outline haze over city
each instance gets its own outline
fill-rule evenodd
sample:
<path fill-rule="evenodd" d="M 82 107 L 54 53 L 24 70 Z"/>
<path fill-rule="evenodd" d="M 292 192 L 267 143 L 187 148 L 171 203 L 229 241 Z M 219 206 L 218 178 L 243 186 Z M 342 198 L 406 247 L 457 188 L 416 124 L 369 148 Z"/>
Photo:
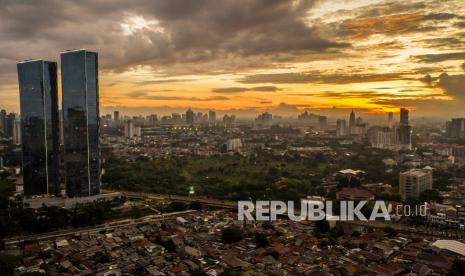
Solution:
<path fill-rule="evenodd" d="M 0 13 L 0 92 L 0 101 L 4 109 L 19 111 L 15 63 L 24 59 L 39 58 L 58 60 L 58 53 L 64 49 L 84 48 L 99 52 L 100 80 L 100 104 L 103 112 L 111 112 L 117 109 L 129 115 L 156 113 L 160 114 L 184 111 L 189 107 L 201 110 L 216 109 L 219 113 L 228 112 L 241 116 L 252 117 L 266 110 L 286 116 L 294 116 L 308 108 L 321 114 L 339 117 L 354 108 L 362 115 L 383 114 L 405 107 L 412 111 L 412 117 L 438 117 L 445 118 L 464 115 L 465 93 L 465 31 L 465 8 L 461 1 L 237 1 L 149 1 L 81 1 L 72 3 L 67 1 L 3 1 Z"/>
<path fill-rule="evenodd" d="M 441 275 L 454 276 L 465 275 L 465 27 L 464 0 L 395 1 L 365 0 L 74 0 L 0 1 L 0 272 L 1 276 L 36 275 L 179 275 L 214 276 L 295 275 Z"/>

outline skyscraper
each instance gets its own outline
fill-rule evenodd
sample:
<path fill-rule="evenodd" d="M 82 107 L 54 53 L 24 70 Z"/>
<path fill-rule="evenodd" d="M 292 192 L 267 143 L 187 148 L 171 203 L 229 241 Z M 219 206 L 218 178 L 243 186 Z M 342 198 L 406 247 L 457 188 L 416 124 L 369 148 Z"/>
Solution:
<path fill-rule="evenodd" d="M 410 125 L 409 124 L 409 112 L 406 108 L 401 108 L 400 111 L 400 124 L 398 128 L 398 142 L 402 145 L 408 145 L 409 148 L 411 148 L 411 137 L 412 129 Z"/>
<path fill-rule="evenodd" d="M 52 62 L 40 60 L 32 60 L 18 63 L 17 67 L 18 71 L 19 90 L 20 98 L 22 154 L 23 164 L 24 195 L 27 197 L 35 195 L 52 194 L 59 194 L 59 144 L 57 74 L 57 66 L 56 62 Z"/>
<path fill-rule="evenodd" d="M 62 94 L 62 106 L 64 130 L 64 157 L 66 178 L 66 192 L 69 197 L 75 197 L 95 195 L 100 192 L 100 162 L 99 139 L 99 101 L 98 78 L 98 57 L 97 53 L 84 50 L 73 50 L 61 52 Z"/>
<path fill-rule="evenodd" d="M 344 120 L 339 119 L 338 121 L 337 119 L 336 132 L 336 136 L 338 136 L 338 137 L 346 135 L 346 121 Z"/>
<path fill-rule="evenodd" d="M 351 114 L 350 112 L 349 125 L 349 132 L 350 134 L 354 134 L 355 127 L 356 123 L 356 119 L 355 114 L 353 108 Z"/>
<path fill-rule="evenodd" d="M 465 138 L 465 118 L 454 118 L 450 121 L 446 122 L 446 133 L 447 137 L 455 139 L 461 139 Z"/>
<path fill-rule="evenodd" d="M 186 112 L 186 124 L 193 125 L 194 123 L 194 112 L 190 109 L 189 108 Z"/>
<path fill-rule="evenodd" d="M 409 125 L 409 111 L 407 109 L 403 108 L 401 108 L 400 111 L 400 124 L 403 125 Z"/>
<path fill-rule="evenodd" d="M 114 121 L 115 125 L 119 125 L 120 121 L 120 116 L 119 111 L 114 111 Z"/>
<path fill-rule="evenodd" d="M 134 129 L 134 124 L 132 120 L 129 120 L 124 122 L 124 134 L 126 138 L 133 138 L 135 134 Z"/>
<path fill-rule="evenodd" d="M 216 123 L 216 112 L 212 110 L 209 110 L 208 116 L 209 120 L 209 123 L 214 124 Z"/>
<path fill-rule="evenodd" d="M 388 125 L 391 126 L 393 122 L 393 112 L 388 112 Z"/>

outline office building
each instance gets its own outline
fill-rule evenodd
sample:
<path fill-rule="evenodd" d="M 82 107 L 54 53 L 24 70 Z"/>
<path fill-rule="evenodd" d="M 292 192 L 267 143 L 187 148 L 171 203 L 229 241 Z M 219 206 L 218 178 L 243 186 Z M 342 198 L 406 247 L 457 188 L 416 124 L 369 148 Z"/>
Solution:
<path fill-rule="evenodd" d="M 191 125 L 195 124 L 194 123 L 194 112 L 190 109 L 189 108 L 186 112 L 186 116 L 185 114 L 186 120 L 186 124 Z"/>
<path fill-rule="evenodd" d="M 68 197 L 75 197 L 88 196 L 99 194 L 100 190 L 100 161 L 99 138 L 99 100 L 98 77 L 98 57 L 97 53 L 84 50 L 72 50 L 61 53 L 62 95 L 62 105 L 64 132 L 64 152 L 66 191 Z"/>
<path fill-rule="evenodd" d="M 401 108 L 400 111 L 400 124 L 403 125 L 409 125 L 409 111 L 407 109 L 403 108 Z"/>
<path fill-rule="evenodd" d="M 124 122 L 124 136 L 127 138 L 133 138 L 135 134 L 134 128 L 134 124 L 132 120 L 129 120 Z"/>
<path fill-rule="evenodd" d="M 394 120 L 393 113 L 394 112 L 388 112 L 388 125 L 391 126 L 392 126 Z"/>
<path fill-rule="evenodd" d="M 465 118 L 455 118 L 450 121 L 446 122 L 446 134 L 448 138 L 457 139 L 465 139 Z"/>
<path fill-rule="evenodd" d="M 355 130 L 356 120 L 354 109 L 353 111 L 353 108 L 350 114 L 349 121 L 349 134 L 354 134 Z"/>
<path fill-rule="evenodd" d="M 216 122 L 216 112 L 211 110 L 210 109 L 208 115 L 209 123 L 211 124 L 215 124 Z"/>
<path fill-rule="evenodd" d="M 113 117 L 115 125 L 119 125 L 120 121 L 120 115 L 119 111 L 114 111 L 114 115 Z"/>
<path fill-rule="evenodd" d="M 55 195 L 59 195 L 59 132 L 57 80 L 57 66 L 56 62 L 52 62 L 40 60 L 32 60 L 18 63 L 17 67 L 18 71 L 18 76 L 20 100 L 21 124 L 16 123 L 13 132 L 18 132 L 18 127 L 21 126 L 22 156 L 22 164 L 24 187 L 24 195 L 27 197 L 50 194 Z"/>
<path fill-rule="evenodd" d="M 336 136 L 340 137 L 341 136 L 345 136 L 346 134 L 346 121 L 344 120 L 339 119 L 338 121 L 337 119 L 336 130 Z"/>
<path fill-rule="evenodd" d="M 425 169 L 412 169 L 408 171 L 400 173 L 399 178 L 399 190 L 402 200 L 406 200 L 410 198 L 418 199 L 421 193 L 426 190 L 432 190 L 433 176 L 432 168 L 428 167 L 423 168 Z"/>
<path fill-rule="evenodd" d="M 270 127 L 271 126 L 273 117 L 272 114 L 268 113 L 269 112 L 264 112 L 257 117 L 255 121 L 258 126 L 266 127 Z"/>

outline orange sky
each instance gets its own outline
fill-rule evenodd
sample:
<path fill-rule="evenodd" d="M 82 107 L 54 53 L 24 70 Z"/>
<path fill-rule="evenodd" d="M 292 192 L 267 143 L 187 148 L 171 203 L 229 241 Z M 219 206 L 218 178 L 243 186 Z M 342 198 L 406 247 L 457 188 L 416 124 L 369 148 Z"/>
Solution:
<path fill-rule="evenodd" d="M 42 10 L 40 6 L 10 3 L 9 14 L 0 15 L 0 47 L 5 56 L 0 58 L 1 82 L 0 107 L 18 111 L 18 96 L 14 62 L 28 58 L 41 58 L 57 60 L 59 51 L 68 48 L 84 48 L 99 52 L 100 66 L 100 91 L 102 111 L 106 112 L 123 107 L 134 111 L 153 108 L 155 114 L 159 107 L 229 110 L 234 109 L 254 109 L 258 111 L 272 109 L 281 103 L 296 106 L 300 109 L 358 108 L 368 113 L 393 111 L 405 106 L 424 116 L 465 116 L 465 62 L 465 9 L 462 1 L 359 1 L 280 1 L 285 3 L 277 3 L 254 1 L 207 1 L 201 4 L 144 2 L 139 0 L 130 5 L 104 7 L 88 4 L 76 6 L 50 6 L 51 12 L 66 13 L 70 8 L 78 14 L 85 13 L 90 18 L 54 18 L 55 23 L 47 25 L 47 18 L 33 18 L 27 23 L 14 19 Z"/>

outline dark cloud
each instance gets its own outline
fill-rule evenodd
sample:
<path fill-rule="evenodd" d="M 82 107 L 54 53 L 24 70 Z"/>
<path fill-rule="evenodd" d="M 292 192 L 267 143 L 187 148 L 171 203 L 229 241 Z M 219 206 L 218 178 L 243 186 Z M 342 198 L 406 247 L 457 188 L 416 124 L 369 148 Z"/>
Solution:
<path fill-rule="evenodd" d="M 465 61 L 461 66 L 461 67 L 465 72 Z"/>
<path fill-rule="evenodd" d="M 416 55 L 412 56 L 409 58 L 415 61 L 429 63 L 441 62 L 451 60 L 458 60 L 465 59 L 465 52 L 455 52 L 451 53 L 434 54 Z"/>
<path fill-rule="evenodd" d="M 446 95 L 450 96 L 456 99 L 462 103 L 463 104 L 465 104 L 465 75 L 449 75 L 446 73 L 442 73 L 439 77 L 438 79 L 437 86 L 443 89 Z"/>
<path fill-rule="evenodd" d="M 12 1 L 2 0 L 0 12 L 0 67 L 7 66 L 10 70 L 15 61 L 28 58 L 43 57 L 56 60 L 60 50 L 72 48 L 86 48 L 99 51 L 102 69 L 121 71 L 131 67 L 146 65 L 156 68 L 173 64 L 205 64 L 205 69 L 197 66 L 196 70 L 210 71 L 209 62 L 234 58 L 237 66 L 248 66 L 254 58 L 266 67 L 272 56 L 283 54 L 293 56 L 327 51 L 332 48 L 348 47 L 349 43 L 333 41 L 321 36 L 316 26 L 310 26 L 304 21 L 308 10 L 312 8 L 316 0 L 289 1 L 267 0 L 226 0 L 222 1 L 210 0 L 201 1 L 189 0 L 180 0 L 88 1 L 73 2 L 54 0 L 32 1 Z M 148 23 L 136 25 L 131 29 L 131 19 L 138 16 Z M 227 62 L 216 64 L 218 70 L 224 70 L 220 65 Z M 124 33 L 122 23 L 126 26 L 129 32 Z"/>
<path fill-rule="evenodd" d="M 350 75 L 346 74 L 322 74 L 318 72 L 310 73 L 288 73 L 266 74 L 247 75 L 238 81 L 242 83 L 317 83 L 340 84 L 375 82 L 395 80 L 404 79 L 408 79 L 403 74 L 399 73 L 371 74 L 354 74 Z"/>
<path fill-rule="evenodd" d="M 465 45 L 465 41 L 461 39 L 454 37 L 443 37 L 439 38 L 432 38 L 420 40 L 418 42 L 427 47 L 438 49 L 451 50 L 464 47 Z"/>
<path fill-rule="evenodd" d="M 458 18 L 462 19 L 463 18 L 465 17 L 458 15 L 450 13 L 429 13 L 431 14 L 427 14 L 424 18 L 427 20 L 448 20 Z"/>
<path fill-rule="evenodd" d="M 199 102 L 202 101 L 220 101 L 229 100 L 229 98 L 227 97 L 221 96 L 203 97 L 205 98 L 193 97 L 169 96 L 161 95 L 153 95 L 148 91 L 140 91 L 136 90 L 128 93 L 125 95 L 133 99 L 148 100 L 174 101 L 180 100 L 195 101 Z"/>
<path fill-rule="evenodd" d="M 212 89 L 212 92 L 219 93 L 240 93 L 245 92 L 250 90 L 248 88 L 240 87 L 227 87 L 225 88 L 220 88 Z"/>
<path fill-rule="evenodd" d="M 260 86 L 256 87 L 252 87 L 250 88 L 244 87 L 232 87 L 218 88 L 212 89 L 212 92 L 219 93 L 241 93 L 249 91 L 266 92 L 275 92 L 280 90 L 282 90 L 275 86 Z"/>

